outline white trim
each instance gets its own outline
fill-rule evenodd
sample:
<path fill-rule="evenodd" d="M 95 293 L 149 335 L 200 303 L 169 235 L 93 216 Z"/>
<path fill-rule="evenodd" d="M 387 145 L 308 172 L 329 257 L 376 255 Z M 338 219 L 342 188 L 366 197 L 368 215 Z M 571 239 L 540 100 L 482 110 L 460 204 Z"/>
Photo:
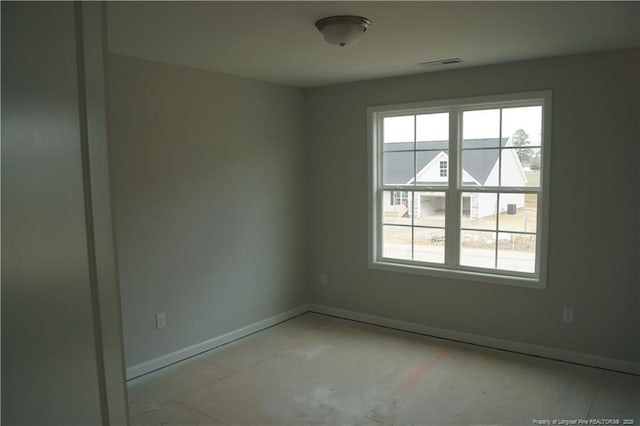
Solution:
<path fill-rule="evenodd" d="M 637 375 L 640 375 L 640 363 L 616 359 L 544 346 L 525 343 L 439 328 L 408 322 L 317 304 L 309 305 L 310 312 L 314 312 L 367 323 L 430 336 L 483 346 L 492 349 L 498 349 L 580 364 L 593 367 L 604 368 Z"/>
<path fill-rule="evenodd" d="M 428 101 L 396 104 L 368 106 L 367 111 L 369 114 L 383 112 L 386 116 L 401 115 L 405 115 L 407 110 L 415 110 L 412 114 L 434 113 L 443 112 L 449 112 L 452 105 L 467 111 L 492 107 L 499 103 L 503 107 L 520 107 L 538 105 L 530 100 L 544 98 L 552 92 L 549 90 L 539 90 L 541 91 L 519 92 L 507 94 L 447 99 L 443 99 Z"/>
<path fill-rule="evenodd" d="M 378 197 L 382 200 L 378 200 L 377 191 L 378 193 L 378 182 L 373 182 L 372 177 L 378 175 L 377 171 L 378 167 L 374 162 L 379 161 L 376 147 L 370 141 L 376 140 L 378 136 L 378 121 L 374 117 L 373 111 L 367 108 L 367 135 L 368 139 L 367 148 L 367 200 L 368 222 L 368 242 L 367 246 L 368 256 L 368 266 L 371 267 L 375 264 L 375 252 L 374 248 L 380 245 L 378 230 L 376 224 L 378 220 L 377 215 L 384 209 L 383 203 L 384 196 Z"/>
<path fill-rule="evenodd" d="M 126 379 L 129 380 L 178 362 L 228 343 L 295 317 L 309 311 L 310 305 L 302 305 L 284 312 L 213 338 L 170 353 L 133 366 L 126 369 Z"/>
<path fill-rule="evenodd" d="M 551 123 L 551 115 L 552 95 L 551 91 L 543 92 L 545 105 L 543 111 L 541 135 L 545 143 L 541 143 L 541 150 L 540 175 L 541 181 L 539 185 L 543 195 L 538 197 L 538 208 L 537 227 L 541 224 L 544 228 L 543 233 L 537 233 L 541 241 L 537 243 L 537 247 L 536 258 L 540 258 L 540 265 L 539 276 L 546 289 L 547 281 L 548 257 L 549 246 L 550 229 L 550 211 L 551 189 L 550 183 L 551 157 L 551 144 L 552 140 Z"/>
<path fill-rule="evenodd" d="M 493 284 L 500 284 L 531 289 L 544 290 L 545 288 L 537 279 L 526 276 L 525 273 L 515 272 L 510 272 L 509 275 L 502 275 L 482 269 L 464 266 L 459 266 L 455 269 L 448 269 L 437 264 L 431 264 L 427 266 L 422 262 L 407 260 L 398 261 L 398 259 L 380 257 L 380 260 L 369 266 L 372 269 L 421 275 L 442 278 L 455 279 Z M 398 226 L 409 226 L 407 225 L 395 225 Z"/>

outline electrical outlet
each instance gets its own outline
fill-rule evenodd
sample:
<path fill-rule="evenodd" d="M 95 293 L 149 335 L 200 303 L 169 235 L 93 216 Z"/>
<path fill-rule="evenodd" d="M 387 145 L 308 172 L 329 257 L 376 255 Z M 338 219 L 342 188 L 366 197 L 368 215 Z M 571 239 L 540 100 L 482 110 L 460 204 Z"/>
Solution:
<path fill-rule="evenodd" d="M 328 282 L 327 278 L 327 274 L 325 273 L 321 273 L 320 276 L 320 283 L 322 286 L 326 286 Z"/>
<path fill-rule="evenodd" d="M 573 323 L 574 319 L 574 312 L 573 308 L 566 308 L 566 306 L 563 310 L 563 318 L 562 318 L 564 323 Z"/>
<path fill-rule="evenodd" d="M 156 314 L 156 327 L 157 329 L 161 329 L 166 327 L 166 314 L 165 312 L 161 312 Z"/>

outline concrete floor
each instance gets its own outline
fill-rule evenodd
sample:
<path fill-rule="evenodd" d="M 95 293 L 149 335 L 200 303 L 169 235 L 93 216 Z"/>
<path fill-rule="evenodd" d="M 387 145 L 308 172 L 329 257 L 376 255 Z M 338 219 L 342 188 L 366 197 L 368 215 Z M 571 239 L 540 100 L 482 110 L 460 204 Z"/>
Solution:
<path fill-rule="evenodd" d="M 510 424 L 533 425 L 538 421 L 593 420 L 614 419 L 622 425 L 624 419 L 631 419 L 635 425 L 640 425 L 640 377 L 612 372 L 555 361 L 465 345 L 311 313 L 307 313 L 266 330 L 129 382 L 131 425 L 423 425 Z"/>

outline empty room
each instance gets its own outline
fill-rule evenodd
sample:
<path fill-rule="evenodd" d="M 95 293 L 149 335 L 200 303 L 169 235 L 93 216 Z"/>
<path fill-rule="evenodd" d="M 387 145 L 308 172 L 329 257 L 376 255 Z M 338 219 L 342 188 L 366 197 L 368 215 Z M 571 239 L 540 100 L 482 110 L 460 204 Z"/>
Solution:
<path fill-rule="evenodd" d="M 217 1 L 205 2 L 2 2 L 2 166 L 2 371 L 2 425 L 639 425 L 640 416 L 640 2 Z"/>

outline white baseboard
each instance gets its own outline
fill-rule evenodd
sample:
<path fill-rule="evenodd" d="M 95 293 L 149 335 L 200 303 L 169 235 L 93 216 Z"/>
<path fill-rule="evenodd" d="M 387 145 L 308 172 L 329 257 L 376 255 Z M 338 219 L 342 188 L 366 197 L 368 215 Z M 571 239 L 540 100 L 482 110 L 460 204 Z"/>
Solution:
<path fill-rule="evenodd" d="M 290 310 L 202 342 L 130 367 L 126 369 L 126 379 L 129 380 L 199 354 L 282 322 L 306 312 L 314 312 L 396 329 L 466 343 L 476 344 L 481 346 L 532 355 L 628 373 L 640 375 L 640 363 L 632 362 L 554 348 L 472 334 L 439 328 L 408 322 L 318 304 L 302 305 Z"/>
<path fill-rule="evenodd" d="M 436 337 L 498 349 L 565 361 L 590 366 L 609 369 L 632 374 L 640 375 L 640 363 L 608 358 L 577 352 L 543 346 L 512 341 L 467 333 L 444 329 L 357 312 L 321 305 L 313 304 L 308 306 L 310 311 L 363 322 L 426 335 Z"/>
<path fill-rule="evenodd" d="M 220 346 L 277 324 L 284 321 L 309 311 L 309 305 L 302 305 L 287 311 L 213 338 L 173 352 L 130 367 L 126 369 L 126 379 L 129 380 L 145 374 Z"/>

